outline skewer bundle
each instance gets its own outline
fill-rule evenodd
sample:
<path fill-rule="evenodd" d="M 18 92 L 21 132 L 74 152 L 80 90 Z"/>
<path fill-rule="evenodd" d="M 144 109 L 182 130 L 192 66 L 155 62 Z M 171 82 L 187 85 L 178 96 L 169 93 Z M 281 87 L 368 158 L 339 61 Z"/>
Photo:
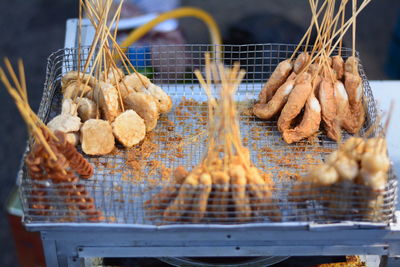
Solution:
<path fill-rule="evenodd" d="M 59 130 L 67 133 L 69 141 L 75 145 L 81 142 L 83 151 L 89 155 L 102 155 L 110 153 L 114 149 L 116 140 L 120 142 L 123 146 L 128 148 L 140 143 L 145 137 L 146 133 L 152 131 L 157 125 L 159 116 L 170 111 L 172 107 L 172 100 L 161 88 L 154 84 L 145 76 L 137 72 L 117 42 L 116 37 L 119 19 L 123 1 L 119 3 L 115 13 L 110 12 L 114 0 L 97 1 L 93 0 L 80 0 L 80 15 L 79 24 L 81 27 L 82 13 L 84 12 L 96 30 L 94 38 L 84 64 L 81 68 L 81 57 L 85 56 L 80 46 L 78 48 L 78 69 L 66 73 L 61 79 L 63 98 L 63 106 L 62 113 L 49 122 L 49 127 L 53 130 Z M 116 65 L 119 60 L 122 64 L 121 68 Z M 80 27 L 78 39 L 82 28 Z M 115 30 L 111 29 L 115 24 Z"/>
<path fill-rule="evenodd" d="M 278 124 L 278 129 L 282 134 L 284 140 L 290 144 L 312 136 L 317 133 L 322 123 L 328 137 L 336 141 L 340 140 L 341 128 L 352 134 L 358 133 L 364 124 L 365 118 L 365 113 L 363 101 L 363 86 L 359 71 L 359 61 L 355 54 L 356 17 L 372 0 L 364 0 L 357 8 L 357 0 L 326 0 L 319 6 L 318 0 L 309 0 L 312 13 L 312 19 L 311 24 L 303 38 L 290 58 L 280 62 L 259 94 L 259 102 L 253 106 L 253 112 L 258 118 L 267 120 L 279 115 Z M 342 39 L 351 26 L 353 27 L 353 54 L 345 60 L 342 57 Z M 352 15 L 346 22 L 345 15 L 346 5 L 352 1 Z M 309 45 L 311 34 L 315 28 L 317 37 L 313 46 Z M 298 53 L 305 41 L 304 52 Z M 338 46 L 338 55 L 332 56 Z"/>
<path fill-rule="evenodd" d="M 237 114 L 237 109 L 234 99 L 234 95 L 245 74 L 244 70 L 239 70 L 239 64 L 235 63 L 232 69 L 227 69 L 220 63 L 210 63 L 209 55 L 206 53 L 206 81 L 198 70 L 194 72 L 208 97 L 208 104 L 209 122 L 208 126 L 209 136 L 207 151 L 201 163 L 188 173 L 183 167 L 178 167 L 175 171 L 172 183 L 162 188 L 161 192 L 147 202 L 148 216 L 161 219 L 167 222 L 179 222 L 186 221 L 196 223 L 208 218 L 225 222 L 231 221 L 236 222 L 244 222 L 251 221 L 255 216 L 264 217 L 269 216 L 271 220 L 279 220 L 281 215 L 273 203 L 272 197 L 273 183 L 270 175 L 262 172 L 254 166 L 250 159 L 250 154 L 248 149 L 242 145 Z M 219 90 L 220 94 L 218 100 L 213 96 L 212 79 L 214 83 L 214 89 Z"/>
<path fill-rule="evenodd" d="M 388 179 L 388 173 L 390 166 L 390 161 L 387 152 L 387 147 L 386 140 L 382 137 L 377 137 L 366 139 L 358 137 L 352 137 L 344 143 L 340 145 L 339 149 L 328 156 L 325 163 L 311 169 L 307 175 L 297 184 L 293 188 L 291 195 L 293 200 L 301 203 L 310 200 L 322 201 L 329 210 L 327 216 L 331 219 L 346 219 L 346 216 L 358 216 L 365 219 L 373 221 L 380 221 L 383 213 L 383 200 Z M 311 197 L 305 200 L 304 196 Z"/>
<path fill-rule="evenodd" d="M 51 181 L 57 189 L 58 194 L 62 195 L 66 203 L 74 203 L 72 209 L 76 207 L 91 220 L 95 221 L 101 219 L 101 212 L 96 210 L 93 199 L 86 190 L 84 186 L 78 185 L 79 177 L 86 179 L 90 178 L 93 174 L 93 167 L 76 149 L 73 145 L 66 141 L 66 136 L 64 133 L 57 131 L 53 133 L 37 116 L 32 110 L 29 105 L 23 65 L 22 61 L 18 61 L 19 73 L 19 78 L 13 69 L 8 59 L 5 59 L 5 64 L 12 79 L 14 85 L 11 84 L 3 69 L 0 66 L 0 79 L 13 99 L 27 126 L 30 134 L 33 138 L 33 143 L 25 160 L 29 176 L 35 181 L 32 185 L 32 189 L 31 208 L 39 215 L 48 215 L 52 208 L 48 194 L 48 185 L 44 182 Z"/>

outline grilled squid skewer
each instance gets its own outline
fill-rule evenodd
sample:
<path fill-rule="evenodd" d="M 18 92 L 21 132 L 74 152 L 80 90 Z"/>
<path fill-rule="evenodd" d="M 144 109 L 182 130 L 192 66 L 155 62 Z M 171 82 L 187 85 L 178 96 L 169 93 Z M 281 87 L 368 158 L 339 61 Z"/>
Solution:
<path fill-rule="evenodd" d="M 293 71 L 297 74 L 298 74 L 302 71 L 309 61 L 310 60 L 310 56 L 308 52 L 302 52 L 301 55 L 300 53 L 294 63 Z"/>
<path fill-rule="evenodd" d="M 303 118 L 301 122 L 298 126 L 293 129 L 288 129 L 283 132 L 283 139 L 289 144 L 294 143 L 292 142 L 297 142 L 312 135 L 318 131 L 321 120 L 321 107 L 318 100 L 312 92 L 310 96 L 307 100 L 304 113 Z"/>
<path fill-rule="evenodd" d="M 292 123 L 292 122 L 301 111 L 313 89 L 311 82 L 311 75 L 307 73 L 303 73 L 302 75 L 298 76 L 298 82 L 293 89 L 289 97 L 287 102 L 282 111 L 278 120 L 278 128 L 280 132 L 284 132 L 284 131 L 289 129 Z"/>
<path fill-rule="evenodd" d="M 345 120 L 348 119 L 349 109 L 349 102 L 347 93 L 344 86 L 342 82 L 338 81 L 336 81 L 334 85 L 334 98 L 337 106 L 337 118 L 341 126 L 342 125 L 343 125 Z"/>
<path fill-rule="evenodd" d="M 287 60 L 280 62 L 274 71 L 271 75 L 271 76 L 262 89 L 259 96 L 259 103 L 264 104 L 268 102 L 273 96 L 278 88 L 286 81 L 291 72 L 293 68 L 293 64 L 290 59 L 287 59 Z"/>
<path fill-rule="evenodd" d="M 364 123 L 365 119 L 365 112 L 362 99 L 363 91 L 363 87 L 361 78 L 359 75 L 350 73 L 351 72 L 345 72 L 345 87 L 348 95 L 349 101 L 349 110 L 346 116 L 347 119 L 343 121 L 343 126 L 348 132 L 353 134 L 358 133 Z"/>
<path fill-rule="evenodd" d="M 268 103 L 264 104 L 259 103 L 254 105 L 253 112 L 258 118 L 263 119 L 269 119 L 282 110 L 287 101 L 289 96 L 293 89 L 295 84 L 295 80 L 291 79 L 287 81 L 276 91 L 276 92 L 272 98 Z M 292 74 L 288 79 L 292 76 L 294 79 L 295 75 L 296 74 Z"/>
<path fill-rule="evenodd" d="M 334 88 L 331 82 L 327 80 L 323 80 L 321 83 L 319 93 L 319 98 L 321 106 L 322 116 L 322 121 L 324 122 L 326 131 L 328 137 L 336 141 L 340 138 L 340 128 L 336 117 L 337 115 L 337 108 L 335 99 L 334 94 Z"/>
<path fill-rule="evenodd" d="M 337 55 L 337 56 L 332 57 L 332 68 L 334 72 L 336 75 L 336 79 L 340 81 L 343 78 L 344 74 L 344 68 L 345 70 L 344 62 L 343 58 L 341 56 Z"/>

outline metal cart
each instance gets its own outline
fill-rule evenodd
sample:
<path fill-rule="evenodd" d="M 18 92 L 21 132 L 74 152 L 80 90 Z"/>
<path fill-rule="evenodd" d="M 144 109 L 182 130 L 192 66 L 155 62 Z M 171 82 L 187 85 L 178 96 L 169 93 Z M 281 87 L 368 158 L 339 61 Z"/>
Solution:
<path fill-rule="evenodd" d="M 37 215 L 29 204 L 29 198 L 32 191 L 32 184 L 26 179 L 23 167 L 19 173 L 25 227 L 32 231 L 41 231 L 47 266 L 81 266 L 87 258 L 106 257 L 262 257 L 259 262 L 255 261 L 253 266 L 277 262 L 288 256 L 327 255 L 378 255 L 386 257 L 394 257 L 400 254 L 400 212 L 394 211 L 397 193 L 397 182 L 392 173 L 385 197 L 387 206 L 377 220 L 369 220 L 352 213 L 354 209 L 349 209 L 349 214 L 341 214 L 342 220 L 322 220 L 317 207 L 306 208 L 306 215 L 300 219 L 298 214 L 284 214 L 282 222 L 273 222 L 259 218 L 251 223 L 231 224 L 208 223 L 192 224 L 182 223 L 170 225 L 159 224 L 148 220 L 143 209 L 143 203 L 157 194 L 145 190 L 142 184 L 125 183 L 122 178 L 124 174 L 107 173 L 107 169 L 97 169 L 94 180 L 84 183 L 96 200 L 96 204 L 109 216 L 100 222 L 92 223 L 78 213 L 71 215 L 62 207 L 60 197 L 49 188 L 49 196 L 55 203 L 50 215 Z M 210 50 L 211 46 L 200 45 L 194 46 L 169 47 L 164 50 L 156 49 L 149 52 L 154 58 L 154 53 L 167 55 L 151 62 L 153 79 L 175 97 L 185 97 L 195 99 L 201 95 L 198 85 L 194 85 L 193 67 L 202 67 L 203 52 Z M 253 97 L 262 86 L 262 82 L 280 60 L 287 57 L 294 47 L 290 45 L 274 44 L 265 45 L 227 46 L 224 51 L 224 58 L 233 61 L 240 60 L 248 75 L 238 93 L 238 99 L 245 101 Z M 49 59 L 44 95 L 38 115 L 47 121 L 60 111 L 59 82 L 62 73 L 77 67 L 73 48 L 57 51 Z M 169 166 L 183 165 L 190 166 L 197 163 L 202 153 L 201 140 L 188 146 L 190 156 Z M 75 40 L 76 21 L 68 21 L 66 47 L 72 47 Z M 117 155 L 102 162 L 102 158 L 93 159 L 110 166 L 121 164 L 121 158 Z M 335 144 L 321 136 L 320 147 L 336 148 Z M 365 74 L 362 71 L 367 96 L 373 99 Z M 369 101 L 369 114 L 376 114 L 374 103 Z M 277 144 L 278 136 L 269 144 L 282 148 L 284 144 Z M 167 72 L 158 72 L 157 67 L 167 66 Z M 281 200 L 280 206 L 289 205 L 287 200 Z M 167 122 L 161 122 L 159 128 L 167 127 Z M 255 146 L 260 145 L 262 141 L 255 140 Z M 114 203 L 117 198 L 122 199 L 119 204 Z M 317 157 L 323 157 L 327 152 L 322 152 Z M 189 70 L 181 67 L 186 65 L 191 66 Z M 373 123 L 374 119 L 369 117 L 369 124 Z M 168 165 L 168 159 L 160 160 Z M 287 189 L 282 189 L 287 198 Z M 261 122 L 253 120 L 255 126 Z M 251 133 L 251 128 L 243 134 Z"/>

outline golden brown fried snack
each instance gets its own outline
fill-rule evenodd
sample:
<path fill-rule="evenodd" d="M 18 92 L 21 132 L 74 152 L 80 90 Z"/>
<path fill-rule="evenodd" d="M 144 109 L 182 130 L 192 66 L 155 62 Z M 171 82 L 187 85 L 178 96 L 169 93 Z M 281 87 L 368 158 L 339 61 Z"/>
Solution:
<path fill-rule="evenodd" d="M 363 87 L 361 77 L 348 72 L 345 72 L 345 88 L 347 92 L 349 100 L 350 107 L 348 112 L 346 116 L 347 119 L 343 121 L 343 127 L 350 133 L 354 134 L 359 132 L 365 121 L 365 112 L 362 99 L 363 93 Z"/>
<path fill-rule="evenodd" d="M 112 128 L 109 122 L 104 120 L 91 119 L 86 121 L 81 128 L 80 133 L 80 140 L 82 145 L 82 149 L 86 154 L 91 155 L 104 155 L 110 153 L 114 148 L 115 140 L 112 132 Z"/>
<path fill-rule="evenodd" d="M 192 221 L 194 222 L 198 222 L 202 220 L 204 216 L 207 209 L 207 205 L 209 197 L 212 187 L 212 179 L 210 174 L 206 173 L 202 173 L 199 178 L 199 187 L 197 190 L 193 204 L 193 208 Z"/>
<path fill-rule="evenodd" d="M 264 104 L 268 102 L 272 97 L 275 93 L 278 88 L 287 80 L 287 78 L 290 74 L 293 68 L 293 64 L 290 59 L 288 59 L 279 63 L 275 70 L 274 71 L 271 75 L 271 76 L 262 89 L 259 95 L 259 103 Z"/>
<path fill-rule="evenodd" d="M 307 100 L 303 117 L 301 123 L 293 129 L 288 129 L 283 132 L 283 139 L 289 144 L 299 141 L 303 139 L 311 136 L 318 131 L 321 120 L 321 107 L 318 100 L 312 92 Z"/>
<path fill-rule="evenodd" d="M 113 85 L 103 82 L 99 82 L 99 86 L 95 88 L 94 100 L 100 108 L 102 115 L 102 117 L 110 122 L 114 121 L 114 120 L 120 113 L 119 101 L 119 97 L 117 89 Z"/>
<path fill-rule="evenodd" d="M 359 66 L 359 61 L 357 57 L 350 56 L 346 61 L 345 64 L 345 72 L 346 72 L 359 76 L 359 70 L 358 72 Z"/>
<path fill-rule="evenodd" d="M 146 127 L 144 121 L 135 111 L 131 110 L 126 110 L 126 111 L 117 116 L 113 123 L 112 122 L 113 133 L 116 139 L 125 147 L 129 148 L 137 144 L 142 141 L 145 137 L 146 131 Z"/>
<path fill-rule="evenodd" d="M 187 177 L 189 173 L 184 167 L 178 166 L 173 173 L 173 178 L 174 178 L 172 182 L 166 186 L 162 188 L 162 190 L 146 203 L 151 205 L 150 210 L 155 211 L 149 213 L 158 216 L 162 215 L 163 211 L 167 206 L 178 194 L 179 188 Z"/>
<path fill-rule="evenodd" d="M 251 210 L 249 201 L 248 197 L 246 193 L 246 186 L 247 184 L 246 173 L 244 169 L 241 165 L 235 164 L 231 164 L 229 167 L 229 175 L 231 180 L 232 186 L 232 199 L 235 206 L 236 213 L 238 221 L 243 222 L 248 221 L 251 216 Z"/>
<path fill-rule="evenodd" d="M 344 121 L 348 119 L 349 109 L 349 105 L 348 96 L 344 86 L 342 82 L 338 81 L 336 81 L 334 85 L 334 96 L 337 107 L 337 121 L 338 119 L 340 125 L 343 125 Z"/>
<path fill-rule="evenodd" d="M 258 103 L 254 105 L 253 110 L 253 112 L 258 118 L 263 119 L 269 119 L 282 110 L 282 109 L 286 103 L 291 92 L 294 87 L 295 83 L 296 82 L 292 79 L 285 82 L 276 92 L 270 101 L 266 104 L 262 104 Z"/>
<path fill-rule="evenodd" d="M 289 129 L 293 121 L 299 113 L 300 113 L 313 89 L 311 82 L 311 75 L 307 73 L 304 73 L 298 76 L 298 81 L 296 81 L 296 84 L 289 96 L 288 100 L 282 111 L 278 120 L 278 131 L 283 132 L 288 129 Z M 299 81 L 301 82 L 297 83 Z"/>
<path fill-rule="evenodd" d="M 344 61 L 342 57 L 338 55 L 332 57 L 332 68 L 334 72 L 336 75 L 336 79 L 340 81 L 343 78 L 344 74 Z"/>
<path fill-rule="evenodd" d="M 73 116 L 69 114 L 60 114 L 53 118 L 47 125 L 52 131 L 56 131 L 57 130 L 66 133 L 79 131 L 79 130 L 81 126 L 81 121 L 79 117 L 77 116 Z"/>
<path fill-rule="evenodd" d="M 131 92 L 124 100 L 125 108 L 134 110 L 139 116 L 143 118 L 145 123 L 147 132 L 152 131 L 157 125 L 159 114 L 157 105 L 154 99 L 151 95 L 141 92 Z"/>
<path fill-rule="evenodd" d="M 96 118 L 97 112 L 97 104 L 93 101 L 89 99 L 84 97 L 82 98 L 79 97 L 75 99 L 78 106 L 77 113 L 78 111 L 78 115 L 84 123 L 87 120 Z"/>
<path fill-rule="evenodd" d="M 360 76 L 347 72 L 345 74 L 345 88 L 348 95 L 350 106 L 358 103 L 362 101 L 363 89 L 362 80 Z"/>
<path fill-rule="evenodd" d="M 266 216 L 270 216 L 271 220 L 275 221 L 279 221 L 281 217 L 281 214 L 278 207 L 274 205 L 272 197 L 272 186 L 273 182 L 270 180 L 266 182 L 261 176 L 259 170 L 253 166 L 249 168 L 246 176 L 248 183 L 248 192 L 252 199 L 251 203 L 252 209 L 256 211 L 260 211 L 262 215 Z"/>
<path fill-rule="evenodd" d="M 188 211 L 192 210 L 193 198 L 196 192 L 196 188 L 199 183 L 199 177 L 201 174 L 202 170 L 201 168 L 197 168 L 190 173 L 185 179 L 181 187 L 180 186 L 179 192 L 177 196 L 167 208 L 164 212 L 163 216 L 166 221 L 174 222 L 180 220 Z"/>
<path fill-rule="evenodd" d="M 365 185 L 371 187 L 372 190 L 376 192 L 383 191 L 386 185 L 388 177 L 388 173 L 390 166 L 390 162 L 389 158 L 387 154 L 387 144 L 385 139 L 381 138 L 372 138 L 367 140 L 365 147 L 364 153 L 361 158 L 360 182 Z"/>
<path fill-rule="evenodd" d="M 211 212 L 215 213 L 215 217 L 224 218 L 228 217 L 227 216 L 227 206 L 229 202 L 230 179 L 229 175 L 225 172 L 221 171 L 213 171 L 212 173 L 211 171 L 212 181 L 215 186 L 215 193 L 211 203 Z"/>
<path fill-rule="evenodd" d="M 300 53 L 294 63 L 293 71 L 297 74 L 299 74 L 304 68 L 307 64 L 310 59 L 310 56 L 308 52 L 302 52 L 301 55 Z"/>
<path fill-rule="evenodd" d="M 150 84 L 147 89 L 147 92 L 154 97 L 156 103 L 158 107 L 160 113 L 167 113 L 171 110 L 172 106 L 172 101 L 170 96 L 161 88 L 160 87 L 153 84 Z"/>
<path fill-rule="evenodd" d="M 67 142 L 68 142 L 74 146 L 77 146 L 79 143 L 79 132 L 68 132 L 70 133 L 66 133 L 66 138 Z"/>
<path fill-rule="evenodd" d="M 134 73 L 125 76 L 120 83 L 120 91 L 122 98 L 124 98 L 128 95 L 133 92 L 142 92 L 148 88 L 151 83 L 151 81 L 145 76 L 139 73 L 138 74 Z"/>
<path fill-rule="evenodd" d="M 103 71 L 100 76 L 100 81 L 102 81 L 108 83 L 109 83 L 115 86 L 119 83 L 121 82 L 125 75 L 123 71 L 119 68 L 111 68 L 107 71 L 109 72 L 106 75 L 106 71 Z"/>
<path fill-rule="evenodd" d="M 77 106 L 76 101 L 72 101 L 74 100 L 68 98 L 64 98 L 62 101 L 61 115 L 62 114 L 68 114 L 73 116 L 77 116 Z"/>
<path fill-rule="evenodd" d="M 320 83 L 319 98 L 322 114 L 322 119 L 324 123 L 325 128 L 328 137 L 336 141 L 339 140 L 340 134 L 340 125 L 336 118 L 337 114 L 337 107 L 335 98 L 334 93 L 334 88 L 332 83 L 328 80 L 325 79 Z"/>
<path fill-rule="evenodd" d="M 78 77 L 78 71 L 71 71 L 67 73 L 61 78 L 61 84 L 62 88 L 65 88 L 69 86 L 70 84 L 71 83 L 80 80 L 80 82 L 84 84 L 89 83 L 87 84 L 91 87 L 94 87 L 97 83 L 98 82 L 96 78 L 86 73 L 84 73 L 80 72 Z"/>
<path fill-rule="evenodd" d="M 81 95 L 85 96 L 89 94 L 92 90 L 92 87 L 88 85 L 85 85 L 82 81 L 80 84 L 76 81 L 72 81 L 68 83 L 68 85 L 62 88 L 63 98 L 66 99 L 75 99 L 76 97 L 80 97 Z"/>

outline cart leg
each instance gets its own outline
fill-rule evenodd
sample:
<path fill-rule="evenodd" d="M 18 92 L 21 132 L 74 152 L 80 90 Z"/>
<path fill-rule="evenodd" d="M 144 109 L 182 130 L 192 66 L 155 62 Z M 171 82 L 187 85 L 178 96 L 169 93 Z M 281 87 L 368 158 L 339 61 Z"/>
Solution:
<path fill-rule="evenodd" d="M 388 257 L 387 255 L 383 255 L 381 258 L 381 260 L 379 266 L 380 267 L 387 267 L 388 265 Z"/>
<path fill-rule="evenodd" d="M 53 240 L 47 240 L 42 238 L 42 240 L 44 252 L 46 264 L 46 266 L 49 266 L 60 267 L 57 256 L 56 242 Z"/>

